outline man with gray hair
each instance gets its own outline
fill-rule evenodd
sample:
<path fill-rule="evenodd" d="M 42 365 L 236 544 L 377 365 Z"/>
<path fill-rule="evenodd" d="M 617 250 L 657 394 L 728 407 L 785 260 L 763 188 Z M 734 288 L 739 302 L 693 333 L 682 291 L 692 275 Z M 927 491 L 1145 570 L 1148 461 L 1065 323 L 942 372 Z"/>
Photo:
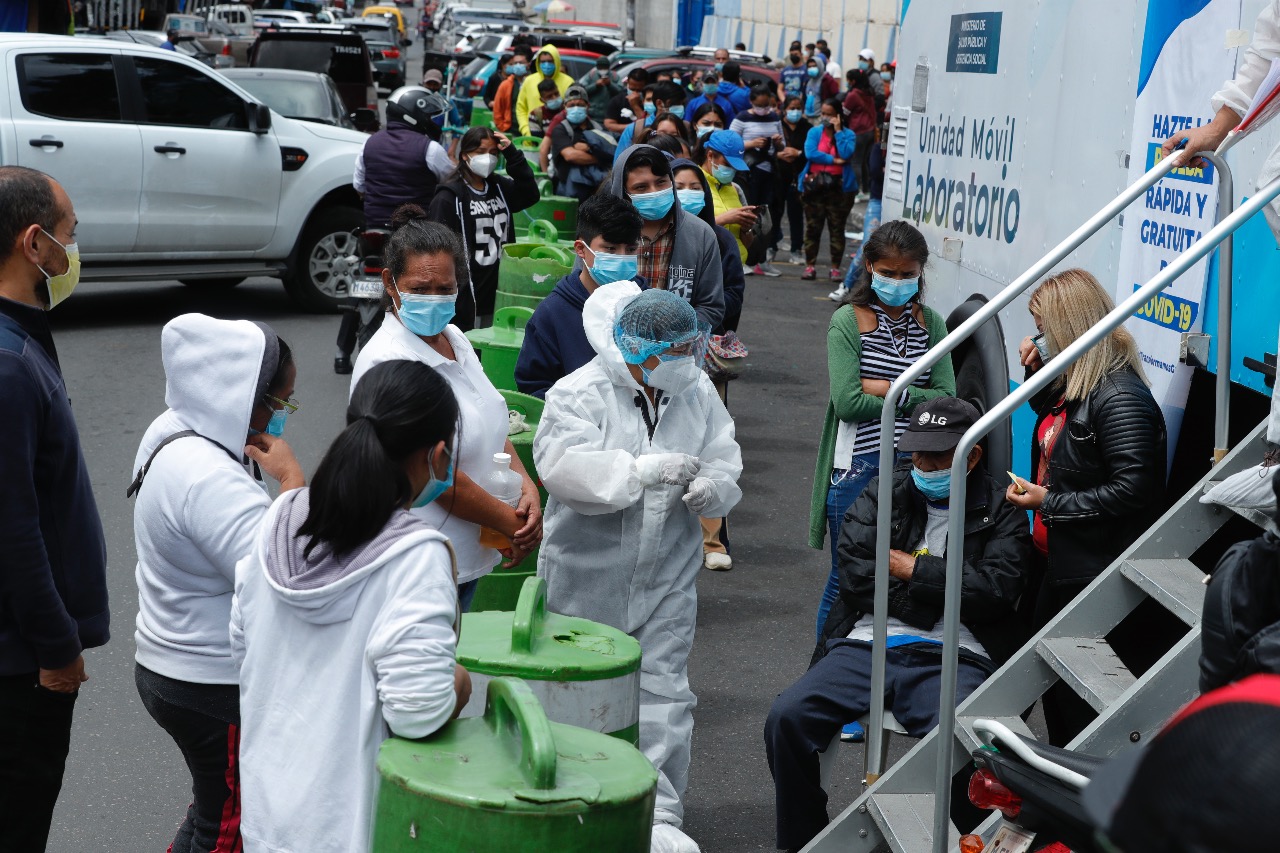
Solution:
<path fill-rule="evenodd" d="M 44 850 L 68 752 L 73 711 L 81 683 L 87 680 L 82 650 L 106 644 L 110 634 L 104 535 L 46 313 L 67 298 L 76 287 L 80 260 L 75 242 L 76 216 L 70 199 L 59 184 L 40 171 L 14 166 L 0 168 L 0 484 L 0 698 L 0 851 Z"/>

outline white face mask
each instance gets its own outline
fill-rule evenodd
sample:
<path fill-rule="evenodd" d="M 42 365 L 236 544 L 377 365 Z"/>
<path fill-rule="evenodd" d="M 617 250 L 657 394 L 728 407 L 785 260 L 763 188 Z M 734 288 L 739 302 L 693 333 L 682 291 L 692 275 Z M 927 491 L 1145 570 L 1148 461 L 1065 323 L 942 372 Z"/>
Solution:
<path fill-rule="evenodd" d="M 663 361 L 649 372 L 646 382 L 649 386 L 678 396 L 698 382 L 698 376 L 703 371 L 692 355 Z"/>
<path fill-rule="evenodd" d="M 488 178 L 496 166 L 497 156 L 492 154 L 479 154 L 471 157 L 468 161 L 469 168 L 473 173 L 482 178 Z"/>

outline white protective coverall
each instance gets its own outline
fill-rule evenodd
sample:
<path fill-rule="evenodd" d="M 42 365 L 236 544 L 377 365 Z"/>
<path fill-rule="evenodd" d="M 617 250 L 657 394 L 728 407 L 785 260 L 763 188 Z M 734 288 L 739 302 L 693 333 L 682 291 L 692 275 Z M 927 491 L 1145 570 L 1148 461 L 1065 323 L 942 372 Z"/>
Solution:
<path fill-rule="evenodd" d="M 547 581 L 549 610 L 605 623 L 630 634 L 642 645 L 639 727 L 640 748 L 659 772 L 655 821 L 681 826 L 690 755 L 695 697 L 688 684 L 687 661 L 694 637 L 696 616 L 696 579 L 703 563 L 701 526 L 697 515 L 683 503 L 684 488 L 669 485 L 641 486 L 636 457 L 658 453 L 684 453 L 701 460 L 697 476 L 713 482 L 714 497 L 702 515 L 724 517 L 740 500 L 741 455 L 730 416 L 704 373 L 692 388 L 675 397 L 662 391 L 656 415 L 641 385 L 633 378 L 613 338 L 617 314 L 641 292 L 633 282 L 622 282 L 599 287 L 586 301 L 582 315 L 587 338 L 598 354 L 592 361 L 560 380 L 547 393 L 533 448 L 536 467 L 549 496 L 537 573 Z"/>

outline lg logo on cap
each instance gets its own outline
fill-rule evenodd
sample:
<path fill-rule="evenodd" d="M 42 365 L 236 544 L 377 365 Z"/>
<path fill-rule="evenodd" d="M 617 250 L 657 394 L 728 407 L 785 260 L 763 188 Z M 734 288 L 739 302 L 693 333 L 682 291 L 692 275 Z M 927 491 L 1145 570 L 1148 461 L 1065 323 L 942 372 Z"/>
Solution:
<path fill-rule="evenodd" d="M 948 421 L 945 416 L 940 417 L 936 416 L 932 416 L 929 412 L 923 412 L 919 417 L 918 424 L 922 426 L 930 423 L 937 426 L 942 426 L 946 425 Z"/>

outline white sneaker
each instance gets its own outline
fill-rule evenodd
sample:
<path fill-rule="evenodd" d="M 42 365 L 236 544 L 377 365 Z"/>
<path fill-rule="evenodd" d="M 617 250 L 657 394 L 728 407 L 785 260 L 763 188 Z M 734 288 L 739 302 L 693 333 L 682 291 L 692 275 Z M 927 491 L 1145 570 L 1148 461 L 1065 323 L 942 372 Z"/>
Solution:
<path fill-rule="evenodd" d="M 805 258 L 803 252 L 794 251 L 790 253 L 790 258 L 789 262 L 794 265 L 805 265 Z"/>
<path fill-rule="evenodd" d="M 755 268 L 755 273 L 769 277 L 779 277 L 783 274 L 768 262 L 765 263 L 757 264 Z"/>
<path fill-rule="evenodd" d="M 839 302 L 843 300 L 848 292 L 847 288 L 839 287 L 828 294 L 829 299 L 834 302 Z"/>
<path fill-rule="evenodd" d="M 775 260 L 776 254 L 776 248 L 769 248 L 766 253 L 766 262 L 771 263 Z"/>
<path fill-rule="evenodd" d="M 755 275 L 755 270 L 752 266 L 744 264 L 743 267 L 743 272 L 744 276 L 750 276 Z"/>
<path fill-rule="evenodd" d="M 726 553 L 714 552 L 707 552 L 704 557 L 704 567 L 709 570 L 718 571 L 727 571 L 731 569 L 733 564 L 730 556 Z"/>
<path fill-rule="evenodd" d="M 698 845 L 678 828 L 669 823 L 661 822 L 654 822 L 652 829 L 650 853 L 701 853 Z"/>

